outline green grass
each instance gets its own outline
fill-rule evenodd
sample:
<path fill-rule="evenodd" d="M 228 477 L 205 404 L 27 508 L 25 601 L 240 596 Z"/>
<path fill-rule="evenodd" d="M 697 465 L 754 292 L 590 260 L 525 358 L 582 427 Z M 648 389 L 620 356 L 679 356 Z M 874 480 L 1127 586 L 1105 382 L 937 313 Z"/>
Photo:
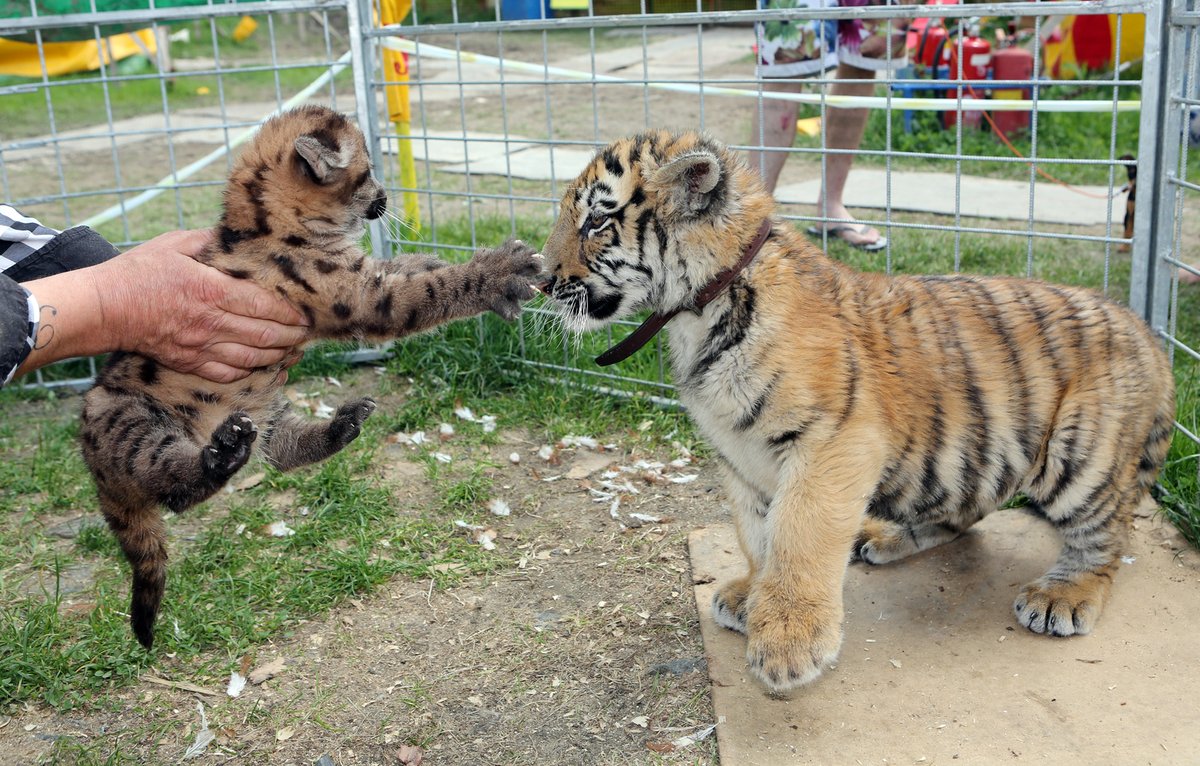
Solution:
<path fill-rule="evenodd" d="M 397 343 L 380 379 L 381 393 L 408 391 L 399 407 L 378 410 L 358 442 L 318 467 L 286 474 L 269 471 L 262 485 L 192 510 L 170 524 L 194 524 L 194 538 L 173 546 L 168 591 L 157 633 L 156 655 L 174 654 L 181 675 L 218 688 L 232 663 L 267 641 L 287 637 L 296 624 L 396 576 L 429 579 L 444 584 L 465 573 L 491 571 L 506 554 L 485 552 L 454 529 L 454 519 L 481 522 L 492 485 L 474 447 L 495 443 L 498 435 L 461 427 L 453 449 L 467 452 L 448 466 L 425 457 L 427 498 L 407 508 L 377 473 L 384 436 L 396 431 L 433 430 L 459 404 L 550 440 L 568 433 L 617 434 L 654 445 L 675 440 L 703 450 L 682 411 L 655 405 L 645 394 L 670 392 L 637 383 L 598 380 L 583 373 L 533 368 L 528 360 L 594 371 L 590 357 L 609 345 L 605 332 L 567 343 L 557 331 L 538 332 L 533 318 L 510 324 L 488 315 Z M 129 682 L 154 664 L 133 640 L 127 625 L 128 567 L 105 530 L 84 529 L 71 544 L 56 545 L 42 529 L 56 517 L 95 509 L 90 483 L 75 446 L 77 398 L 5 390 L 0 397 L 0 621 L 0 708 L 40 699 L 60 709 L 105 705 L 105 694 Z M 1162 480 L 1164 511 L 1195 544 L 1200 539 L 1196 494 L 1197 447 L 1182 436 L 1176 439 Z M 1035 244 L 1033 274 L 1044 279 L 1104 287 L 1104 253 L 1093 243 L 1055 241 Z M 953 270 L 954 234 L 894 229 L 891 269 L 902 274 Z M 985 273 L 1025 273 L 1028 251 L 1024 239 L 961 235 L 961 270 Z M 52 575 L 83 565 L 93 570 L 95 585 L 71 598 L 95 603 L 95 610 L 77 615 L 64 609 L 65 595 L 20 588 L 31 571 Z M 476 217 L 473 241 L 491 244 L 514 234 L 532 242 L 543 242 L 550 223 L 536 220 Z M 293 371 L 295 379 L 346 374 L 342 345 L 313 349 Z M 1197 366 L 1181 358 L 1176 363 L 1181 422 L 1197 431 Z M 1180 297 L 1178 334 L 1185 339 L 1200 336 L 1200 297 L 1186 290 Z M 617 375 L 657 381 L 660 366 L 650 347 L 615 368 Z M 834 243 L 832 254 L 862 269 L 883 270 L 888 264 L 883 254 L 868 254 Z M 1123 298 L 1128 291 L 1129 259 L 1114 256 L 1109 263 L 1107 293 Z M 470 244 L 473 230 L 465 220 L 440 222 L 440 242 Z M 255 530 L 284 518 L 297 534 L 283 539 L 264 537 Z M 612 398 L 586 388 L 598 384 L 623 388 L 629 398 Z M 457 564 L 451 575 L 438 564 Z"/>
<path fill-rule="evenodd" d="M 217 76 L 208 74 L 176 73 L 164 87 L 155 74 L 147 79 L 125 80 L 104 85 L 93 75 L 67 75 L 51 78 L 49 104 L 43 87 L 32 87 L 26 92 L 5 94 L 6 138 L 15 140 L 50 133 L 48 111 L 53 110 L 56 131 L 60 132 L 96 125 L 98 115 L 103 120 L 109 108 L 114 121 L 142 115 L 204 107 L 217 108 L 220 103 Z M 227 99 L 235 93 L 238 101 L 274 101 L 276 97 L 275 73 L 268 71 L 231 71 L 220 78 Z M 285 100 L 325 72 L 325 67 L 304 66 L 278 71 L 280 93 Z M 336 78 L 337 87 L 350 87 L 350 75 L 347 69 Z"/>
<path fill-rule="evenodd" d="M 389 365 L 432 373 L 434 381 L 454 380 L 452 369 L 470 371 L 457 384 L 453 397 L 464 391 L 481 396 L 500 381 L 508 388 L 502 400 L 520 407 L 537 407 L 530 399 L 548 396 L 543 409 L 551 413 L 568 411 L 558 397 L 576 398 L 584 389 L 557 387 L 543 393 L 544 378 L 553 377 L 575 386 L 602 385 L 622 390 L 633 397 L 624 403 L 648 415 L 658 409 L 645 398 L 646 393 L 670 395 L 670 374 L 665 370 L 663 390 L 637 383 L 599 380 L 582 372 L 536 373 L 528 382 L 522 359 L 583 370 L 597 370 L 591 358 L 611 345 L 609 333 L 594 333 L 574 343 L 564 341 L 559 333 L 526 331 L 522 358 L 520 329 L 487 316 L 478 323 L 463 323 L 444 329 L 440 335 L 412 339 L 398 346 L 397 358 Z M 890 264 L 886 253 L 865 253 L 834 241 L 830 254 L 862 270 L 901 273 L 944 273 L 956 270 L 990 275 L 1025 274 L 1048 281 L 1093 287 L 1124 303 L 1129 293 L 1130 258 L 1112 251 L 1106 256 L 1102 245 L 1083 241 L 1035 240 L 1030 271 L 1028 246 L 1025 238 L 964 234 L 959 237 L 959 263 L 954 262 L 955 233 L 895 228 L 890 234 L 893 244 Z M 1161 479 L 1163 511 L 1194 545 L 1200 546 L 1200 503 L 1197 499 L 1197 468 L 1200 461 L 1200 447 L 1178 432 Z M 1200 367 L 1182 352 L 1175 357 L 1179 422 L 1195 433 L 1200 432 Z M 477 217 L 474 221 L 475 242 L 497 242 L 514 233 L 529 242 L 543 242 L 551 226 L 518 219 L 515 233 L 507 218 Z M 1200 343 L 1200 290 L 1183 288 L 1178 299 L 1176 335 L 1194 347 Z M 612 369 L 618 375 L 643 381 L 658 381 L 659 363 L 652 344 Z M 468 244 L 472 241 L 469 221 L 442 221 L 438 228 L 439 241 L 449 244 Z M 588 432 L 602 431 L 608 415 L 601 408 L 570 415 L 583 421 Z M 435 385 L 420 399 L 437 408 L 439 390 Z M 486 346 L 479 345 L 478 335 L 485 337 Z M 618 340 L 628 329 L 614 333 Z"/>
<path fill-rule="evenodd" d="M 478 345 L 479 325 L 463 322 L 400 344 L 381 381 L 382 391 L 406 387 L 413 377 L 413 391 L 398 408 L 378 411 L 353 446 L 316 468 L 281 474 L 270 469 L 259 487 L 206 503 L 168 524 L 197 524 L 194 539 L 173 545 L 167 594 L 158 623 L 154 655 L 146 654 L 134 641 L 127 622 L 128 569 L 107 530 L 87 527 L 69 544 L 56 546 L 43 530 L 51 515 L 95 510 L 90 482 L 75 445 L 77 398 L 47 397 L 32 400 L 13 391 L 0 392 L 5 423 L 0 437 L 0 709 L 37 699 L 60 709 L 103 706 L 105 694 L 128 683 L 169 653 L 187 678 L 219 689 L 236 659 L 269 640 L 285 638 L 296 624 L 396 576 L 434 580 L 442 586 L 466 574 L 492 571 L 505 554 L 485 552 L 454 527 L 454 519 L 483 522 L 493 486 L 480 460 L 457 458 L 451 467 L 426 458 L 429 503 L 407 509 L 376 471 L 385 435 L 401 429 L 434 431 L 458 403 L 550 439 L 569 433 L 634 433 L 648 444 L 688 430 L 685 415 L 640 401 L 614 402 L 577 388 L 550 385 L 529 376 L 512 355 L 499 356 Z M 96 604 L 94 610 L 79 616 L 66 611 L 64 594 L 22 591 L 20 584 L 36 569 L 53 585 L 56 573 L 80 564 L 92 568 L 96 584 L 72 598 Z M 296 371 L 319 376 L 346 372 L 336 346 L 312 352 Z M 498 436 L 461 426 L 452 447 L 472 453 L 474 445 L 494 443 Z M 297 534 L 281 539 L 263 536 L 255 530 L 284 518 Z M 487 320 L 484 333 L 513 332 L 504 322 Z M 635 431 L 648 418 L 661 428 Z M 456 564 L 448 573 L 438 564 Z"/>

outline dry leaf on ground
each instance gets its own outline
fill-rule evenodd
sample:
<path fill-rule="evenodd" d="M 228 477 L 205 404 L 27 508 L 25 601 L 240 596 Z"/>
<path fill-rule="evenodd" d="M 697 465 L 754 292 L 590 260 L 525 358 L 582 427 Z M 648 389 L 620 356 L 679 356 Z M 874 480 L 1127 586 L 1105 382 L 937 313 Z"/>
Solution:
<path fill-rule="evenodd" d="M 281 673 L 285 668 L 285 661 L 283 657 L 278 657 L 273 660 L 250 671 L 248 678 L 252 684 L 258 685 Z"/>

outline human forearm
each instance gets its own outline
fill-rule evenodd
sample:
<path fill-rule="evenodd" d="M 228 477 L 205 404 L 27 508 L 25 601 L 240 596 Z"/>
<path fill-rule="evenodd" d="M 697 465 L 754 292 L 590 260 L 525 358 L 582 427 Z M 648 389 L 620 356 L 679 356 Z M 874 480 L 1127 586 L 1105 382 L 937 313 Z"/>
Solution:
<path fill-rule="evenodd" d="M 245 281 L 238 280 L 194 260 L 212 237 L 207 231 L 168 233 L 99 265 L 21 283 L 37 299 L 40 323 L 33 348 L 18 370 L 22 373 L 65 358 L 122 350 L 150 356 L 170 368 L 222 383 L 242 378 L 253 370 L 298 358 L 295 348 L 308 338 L 302 315 L 276 296 Z"/>
<path fill-rule="evenodd" d="M 32 294 L 37 304 L 37 327 L 32 349 L 16 371 L 20 375 L 56 361 L 74 357 L 93 355 L 117 349 L 118 345 L 112 334 L 114 330 L 105 320 L 104 305 L 95 280 L 95 267 L 56 275 L 24 283 L 22 286 Z"/>

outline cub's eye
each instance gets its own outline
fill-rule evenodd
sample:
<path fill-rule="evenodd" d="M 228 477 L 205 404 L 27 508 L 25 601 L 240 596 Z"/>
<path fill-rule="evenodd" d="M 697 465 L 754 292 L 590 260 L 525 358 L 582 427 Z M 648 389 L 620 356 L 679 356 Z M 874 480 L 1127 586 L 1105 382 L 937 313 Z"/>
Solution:
<path fill-rule="evenodd" d="M 603 211 L 597 210 L 593 210 L 584 221 L 583 232 L 586 236 L 590 237 L 600 230 L 605 228 L 606 224 L 611 220 L 608 214 Z"/>

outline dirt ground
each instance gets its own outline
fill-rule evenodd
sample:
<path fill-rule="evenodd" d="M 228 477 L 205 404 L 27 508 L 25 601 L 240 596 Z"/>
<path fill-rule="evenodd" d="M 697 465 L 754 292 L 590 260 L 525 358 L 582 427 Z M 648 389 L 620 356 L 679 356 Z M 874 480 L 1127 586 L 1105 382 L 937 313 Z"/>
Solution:
<path fill-rule="evenodd" d="M 686 535 L 694 528 L 724 518 L 717 470 L 698 460 L 650 469 L 651 483 L 635 471 L 610 478 L 637 491 L 620 491 L 619 520 L 610 515 L 611 500 L 594 501 L 608 469 L 681 460 L 687 452 L 668 448 L 649 455 L 627 447 L 639 434 L 595 434 L 603 449 L 563 447 L 552 464 L 537 456 L 548 436 L 502 429 L 500 442 L 484 454 L 450 440 L 438 448 L 454 456 L 489 463 L 495 493 L 513 507 L 511 516 L 494 518 L 497 569 L 441 591 L 429 580 L 394 579 L 368 598 L 354 600 L 258 649 L 253 668 L 282 659 L 284 670 L 261 685 L 249 684 L 236 700 L 224 694 L 228 677 L 192 677 L 166 656 L 154 664 L 153 675 L 200 691 L 144 681 L 120 692 L 91 711 L 60 714 L 36 704 L 0 720 L 0 751 L 6 764 L 37 763 L 48 756 L 59 739 L 91 749 L 98 763 L 116 746 L 127 763 L 178 763 L 200 730 L 199 701 L 216 738 L 197 763 L 315 764 L 325 754 L 335 766 L 413 764 L 414 744 L 427 764 L 507 764 L 716 763 L 714 737 L 671 754 L 658 753 L 671 741 L 714 723 L 686 548 Z M 396 444 L 381 450 L 375 466 L 381 478 L 397 486 L 397 514 L 426 514 L 434 500 L 415 447 Z M 172 524 L 173 548 L 187 533 L 186 525 Z M 660 520 L 639 522 L 633 512 Z M 665 479 L 691 476 L 684 484 Z"/>

